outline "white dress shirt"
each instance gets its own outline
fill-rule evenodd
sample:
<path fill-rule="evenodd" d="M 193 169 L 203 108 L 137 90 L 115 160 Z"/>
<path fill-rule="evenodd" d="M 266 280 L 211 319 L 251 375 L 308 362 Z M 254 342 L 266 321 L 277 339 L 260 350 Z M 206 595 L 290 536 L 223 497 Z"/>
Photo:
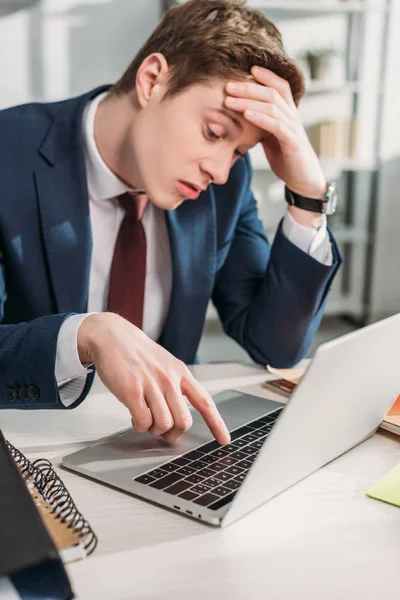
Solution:
<path fill-rule="evenodd" d="M 99 95 L 88 104 L 83 115 L 83 127 L 85 162 L 89 195 L 89 204 L 92 234 L 92 251 L 90 272 L 88 306 L 89 313 L 106 311 L 107 307 L 109 280 L 114 249 L 120 225 L 124 216 L 124 211 L 119 205 L 116 197 L 131 189 L 113 174 L 103 160 L 97 148 L 94 133 L 94 124 L 97 107 L 108 92 Z M 153 340 L 157 340 L 162 332 L 168 312 L 172 286 L 172 269 L 169 240 L 165 218 L 165 212 L 149 201 L 143 216 L 143 223 L 147 244 L 145 293 L 144 300 L 143 331 Z M 79 314 L 67 318 L 60 329 L 57 346 L 55 374 L 60 390 L 60 397 L 65 406 L 69 406 L 79 397 L 84 387 L 87 371 L 80 363 L 77 348 L 77 333 L 80 325 L 88 314 Z M 283 222 L 283 232 L 288 239 L 302 250 L 327 266 L 332 265 L 332 250 L 326 226 L 326 216 L 322 220 L 322 225 L 317 229 L 304 227 L 295 221 L 287 210 Z"/>

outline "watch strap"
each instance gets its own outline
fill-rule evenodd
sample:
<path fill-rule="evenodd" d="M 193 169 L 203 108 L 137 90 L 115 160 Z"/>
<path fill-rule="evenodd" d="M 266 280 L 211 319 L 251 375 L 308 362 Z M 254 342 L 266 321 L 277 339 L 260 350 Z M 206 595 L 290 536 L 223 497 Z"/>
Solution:
<path fill-rule="evenodd" d="M 315 199 L 304 197 L 299 194 L 292 191 L 285 185 L 285 199 L 289 205 L 298 207 L 300 209 L 322 214 L 326 214 L 326 207 L 327 203 L 324 198 L 319 199 Z"/>

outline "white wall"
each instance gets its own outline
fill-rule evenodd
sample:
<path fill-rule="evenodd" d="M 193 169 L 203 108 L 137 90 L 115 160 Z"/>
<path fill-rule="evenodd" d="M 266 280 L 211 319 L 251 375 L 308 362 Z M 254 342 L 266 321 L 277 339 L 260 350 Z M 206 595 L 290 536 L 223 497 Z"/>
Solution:
<path fill-rule="evenodd" d="M 383 133 L 382 138 L 381 153 L 383 161 L 387 162 L 392 159 L 400 156 L 400 108 L 399 104 L 400 100 L 400 38 L 399 34 L 400 20 L 400 0 L 391 0 L 392 11 L 389 26 L 388 49 L 388 58 L 386 64 L 384 95 L 382 100 L 384 109 L 383 118 Z"/>
<path fill-rule="evenodd" d="M 123 71 L 156 25 L 161 14 L 160 0 L 42 0 L 37 8 L 22 11 L 0 19 L 0 108 L 34 100 L 54 100 L 80 94 L 98 85 L 115 81 Z"/>

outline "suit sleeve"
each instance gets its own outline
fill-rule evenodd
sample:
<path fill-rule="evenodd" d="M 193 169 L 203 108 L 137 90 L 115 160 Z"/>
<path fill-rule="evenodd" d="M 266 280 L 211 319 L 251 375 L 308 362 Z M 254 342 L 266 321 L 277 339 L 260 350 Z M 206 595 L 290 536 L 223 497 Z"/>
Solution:
<path fill-rule="evenodd" d="M 11 325 L 0 325 L 0 408 L 29 409 L 66 409 L 60 398 L 55 373 L 55 366 L 58 335 L 61 325 L 69 314 L 60 314 L 41 317 L 30 322 Z M 93 378 L 92 373 L 87 376 L 86 384 L 80 396 L 69 408 L 74 408 L 85 398 L 90 388 Z"/>
<path fill-rule="evenodd" d="M 255 199 L 250 189 L 251 167 L 247 158 L 247 181 L 243 182 L 241 210 L 230 249 L 225 261 L 216 276 L 212 299 L 221 319 L 225 332 L 242 346 L 256 363 L 283 368 L 292 366 L 305 356 L 322 318 L 328 292 L 334 277 L 341 264 L 341 257 L 330 230 L 329 235 L 332 246 L 333 265 L 326 266 L 293 244 L 283 233 L 281 223 L 271 248 L 265 235 L 263 226 L 259 218 Z"/>

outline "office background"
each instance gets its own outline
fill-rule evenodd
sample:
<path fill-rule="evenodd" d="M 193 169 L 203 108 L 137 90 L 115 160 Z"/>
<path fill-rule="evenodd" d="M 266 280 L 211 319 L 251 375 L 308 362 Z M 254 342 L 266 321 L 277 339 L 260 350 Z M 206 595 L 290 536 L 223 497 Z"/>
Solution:
<path fill-rule="evenodd" d="M 400 112 L 397 107 L 400 96 L 400 41 L 397 31 L 400 25 L 400 0 L 249 0 L 248 4 L 266 12 L 282 31 L 287 51 L 302 64 L 307 78 L 307 94 L 301 105 L 302 119 L 325 167 L 327 176 L 338 180 L 341 192 L 341 205 L 331 224 L 345 257 L 345 264 L 331 294 L 326 317 L 312 348 L 322 340 L 340 335 L 356 327 L 400 311 L 400 278 L 397 273 L 400 254 L 400 201 Z M 53 101 L 80 94 L 98 85 L 115 81 L 154 28 L 166 7 L 174 2 L 161 0 L 0 0 L 0 108 L 32 101 Z M 266 230 L 272 238 L 284 208 L 282 184 L 273 177 L 261 153 L 256 149 L 252 154 L 255 171 L 253 187 Z M 199 354 L 202 361 L 248 359 L 247 355 L 234 343 L 223 335 L 211 305 Z"/>

